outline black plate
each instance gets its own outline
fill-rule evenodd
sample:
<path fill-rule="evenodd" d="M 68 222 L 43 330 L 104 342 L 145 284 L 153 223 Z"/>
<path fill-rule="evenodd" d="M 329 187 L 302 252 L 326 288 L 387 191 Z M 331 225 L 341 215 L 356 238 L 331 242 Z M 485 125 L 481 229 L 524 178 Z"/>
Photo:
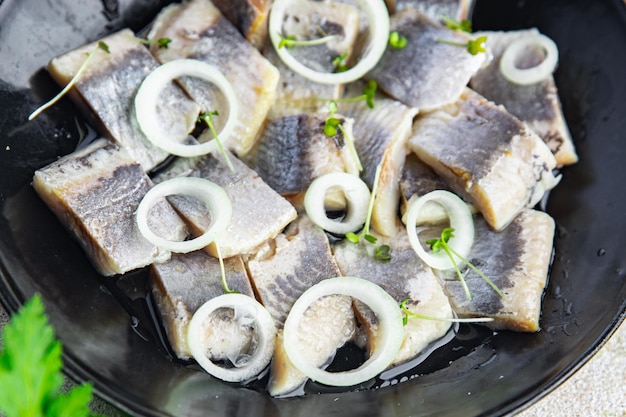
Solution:
<path fill-rule="evenodd" d="M 259 391 L 231 387 L 170 359 L 152 323 L 144 296 L 144 274 L 140 272 L 118 280 L 102 280 L 90 265 L 81 250 L 29 186 L 34 170 L 73 150 L 79 140 L 92 134 L 69 101 L 64 101 L 33 122 L 26 123 L 27 114 L 59 90 L 42 67 L 51 57 L 124 26 L 138 30 L 145 26 L 166 1 L 148 0 L 5 0 L 0 3 L 0 223 L 0 297 L 7 311 L 14 312 L 32 293 L 41 292 L 52 322 L 64 344 L 67 372 L 78 380 L 93 380 L 99 394 L 122 409 L 137 415 L 262 416 L 307 416 L 311 415 L 372 416 L 459 416 L 507 414 L 535 400 L 575 371 L 593 354 L 624 318 L 626 293 L 625 196 L 622 183 L 625 176 L 626 88 L 626 8 L 621 0 L 595 0 L 477 1 L 473 23 L 476 29 L 512 29 L 536 26 L 560 46 L 560 64 L 556 76 L 565 112 L 580 155 L 580 163 L 563 170 L 564 180 L 552 195 L 546 210 L 557 219 L 556 255 L 543 305 L 542 331 L 536 334 L 492 333 L 476 327 L 462 327 L 457 339 L 436 351 L 416 372 L 424 375 L 382 389 L 306 396 L 300 399 L 276 400 Z"/>

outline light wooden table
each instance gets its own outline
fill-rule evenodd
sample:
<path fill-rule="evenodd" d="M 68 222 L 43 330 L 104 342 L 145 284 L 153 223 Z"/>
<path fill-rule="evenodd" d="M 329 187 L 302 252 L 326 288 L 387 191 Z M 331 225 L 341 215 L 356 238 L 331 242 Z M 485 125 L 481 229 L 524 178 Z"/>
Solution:
<path fill-rule="evenodd" d="M 623 323 L 605 345 L 596 353 L 592 359 L 570 378 L 552 392 L 533 405 L 517 414 L 516 417 L 626 417 L 626 323 Z M 99 414 L 111 417 L 122 417 L 123 413 L 101 400 L 96 398 L 93 403 L 93 411 Z M 7 313 L 0 306 L 0 329 L 8 319 Z M 70 387 L 74 384 L 69 380 L 65 387 Z"/>

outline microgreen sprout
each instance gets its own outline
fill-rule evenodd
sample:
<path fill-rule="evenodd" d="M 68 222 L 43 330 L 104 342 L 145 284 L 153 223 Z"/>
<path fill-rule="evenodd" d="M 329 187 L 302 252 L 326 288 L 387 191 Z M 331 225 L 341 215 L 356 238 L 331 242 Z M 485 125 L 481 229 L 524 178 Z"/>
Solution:
<path fill-rule="evenodd" d="M 219 246 L 217 242 L 214 242 L 220 267 L 221 279 L 222 286 L 224 290 L 225 293 L 228 294 L 238 293 L 238 291 L 236 290 L 231 290 L 228 285 L 226 279 L 225 269 L 223 257 Z"/>
<path fill-rule="evenodd" d="M 389 45 L 396 49 L 401 49 L 405 48 L 408 43 L 408 39 L 405 37 L 399 34 L 399 32 L 395 31 L 390 33 L 389 38 Z"/>
<path fill-rule="evenodd" d="M 32 120 L 44 111 L 59 101 L 75 84 L 88 65 L 91 60 L 98 51 L 103 51 L 108 54 L 111 53 L 108 46 L 104 41 L 99 41 L 94 49 L 88 53 L 85 59 L 72 78 L 64 88 L 54 97 L 49 101 L 38 108 L 28 116 L 28 121 Z"/>
<path fill-rule="evenodd" d="M 457 275 L 465 291 L 467 298 L 471 301 L 472 297 L 468 287 L 461 273 L 457 263 L 454 258 L 456 256 L 460 261 L 464 263 L 490 285 L 501 298 L 504 298 L 504 295 L 500 289 L 483 273 L 479 270 L 469 261 L 453 249 L 448 243 L 451 238 L 454 237 L 454 229 L 449 227 L 443 229 L 439 238 L 426 240 L 426 243 L 430 246 L 433 253 L 437 253 L 443 250 L 452 262 Z"/>
<path fill-rule="evenodd" d="M 346 131 L 340 119 L 335 117 L 334 116 L 338 109 L 337 104 L 335 100 L 329 100 L 328 107 L 329 117 L 325 121 L 323 131 L 329 137 L 334 137 L 340 131 L 345 142 L 356 161 L 357 169 L 361 172 L 363 168 L 354 143 L 354 137 L 347 131 Z"/>
<path fill-rule="evenodd" d="M 403 300 L 400 305 L 401 310 L 405 313 L 402 320 L 405 327 L 408 323 L 409 318 L 414 318 L 426 320 L 445 321 L 449 322 L 468 323 L 482 323 L 489 322 L 493 321 L 493 318 L 442 318 L 434 317 L 418 314 L 413 312 L 405 305 L 413 300 L 410 297 Z"/>
<path fill-rule="evenodd" d="M 169 45 L 170 44 L 172 40 L 169 38 L 161 38 L 153 40 L 152 40 L 141 38 L 136 37 L 135 39 L 140 43 L 151 46 L 152 45 L 156 45 L 160 49 L 168 49 Z"/>
<path fill-rule="evenodd" d="M 213 120 L 213 116 L 219 116 L 218 110 L 214 110 L 209 112 L 205 111 L 200 113 L 197 120 L 206 124 L 209 128 L 215 140 L 220 151 L 224 157 L 229 168 L 231 172 L 235 172 L 235 169 L 231 162 L 229 157 L 225 150 L 222 143 L 219 138 L 214 126 Z"/>
<path fill-rule="evenodd" d="M 471 39 L 465 43 L 453 41 L 441 38 L 434 39 L 438 42 L 445 43 L 450 45 L 462 47 L 466 49 L 471 55 L 476 55 L 482 52 L 486 52 L 486 49 L 484 45 L 487 39 L 487 36 L 481 36 L 475 39 Z"/>
<path fill-rule="evenodd" d="M 382 168 L 382 164 L 379 164 L 376 169 L 374 181 L 370 197 L 366 219 L 363 229 L 357 234 L 353 233 L 347 233 L 345 236 L 347 240 L 353 243 L 358 244 L 361 238 L 370 243 L 376 244 L 378 239 L 369 232 L 374 203 Z M 389 245 L 383 244 L 375 248 L 374 258 L 382 262 L 387 262 L 391 260 L 391 249 Z"/>
<path fill-rule="evenodd" d="M 334 68 L 334 72 L 336 73 L 348 71 L 349 67 L 346 62 L 348 54 L 347 52 L 346 52 L 341 55 L 334 58 L 332 62 L 332 64 Z"/>
<path fill-rule="evenodd" d="M 298 40 L 295 35 L 291 35 L 285 36 L 279 33 L 280 39 L 278 46 L 279 49 L 284 47 L 288 49 L 292 49 L 297 46 L 310 46 L 321 45 L 329 42 L 335 38 L 335 35 L 326 35 L 319 38 L 307 40 Z"/>
<path fill-rule="evenodd" d="M 471 20 L 465 19 L 460 22 L 442 15 L 442 19 L 446 27 L 452 30 L 459 30 L 464 32 L 471 33 L 472 31 L 472 25 Z"/>

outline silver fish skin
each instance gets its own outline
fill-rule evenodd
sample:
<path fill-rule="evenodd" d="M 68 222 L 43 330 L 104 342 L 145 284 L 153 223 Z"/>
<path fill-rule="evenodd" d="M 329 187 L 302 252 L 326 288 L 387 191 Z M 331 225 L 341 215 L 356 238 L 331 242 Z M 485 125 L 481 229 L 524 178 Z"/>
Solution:
<path fill-rule="evenodd" d="M 524 122 L 545 141 L 555 155 L 557 166 L 569 165 L 577 162 L 578 158 L 572 138 L 564 118 L 556 84 L 552 75 L 543 81 L 530 85 L 518 85 L 510 82 L 502 75 L 499 69 L 501 58 L 505 50 L 512 42 L 525 37 L 540 34 L 536 28 L 524 30 L 503 32 L 502 31 L 476 32 L 477 36 L 487 36 L 486 44 L 493 55 L 493 59 L 488 65 L 477 72 L 470 81 L 470 87 L 488 99 L 503 106 L 511 113 Z M 539 64 L 544 59 L 544 52 L 539 49 L 528 49 L 520 56 L 518 66 L 523 67 L 531 67 Z"/>
<path fill-rule="evenodd" d="M 280 396 L 288 394 L 303 384 L 308 379 L 293 366 L 285 353 L 282 342 L 282 328 L 292 306 L 304 291 L 323 280 L 339 276 L 340 272 L 333 258 L 328 240 L 324 232 L 316 226 L 305 216 L 301 216 L 265 250 L 247 260 L 247 265 L 251 280 L 260 301 L 267 309 L 274 319 L 278 329 L 275 357 L 272 362 L 268 389 L 271 396 Z M 349 297 L 337 296 L 324 297 L 313 304 L 301 319 L 298 327 L 304 330 L 299 332 L 300 346 L 305 349 L 310 361 L 318 366 L 328 364 L 337 350 L 353 337 L 355 327 L 354 314 L 352 310 L 352 301 Z"/>
<path fill-rule="evenodd" d="M 326 44 L 314 46 L 297 46 L 287 51 L 309 68 L 322 72 L 332 72 L 336 69 L 332 61 L 347 53 L 346 63 L 350 65 L 356 56 L 360 14 L 357 8 L 348 4 L 307 1 L 295 2 L 289 9 L 283 25 L 284 36 L 294 35 L 300 40 L 315 39 L 322 36 L 321 32 L 327 35 L 333 35 L 337 37 Z M 268 115 L 269 119 L 295 114 L 316 112 L 326 106 L 328 100 L 339 98 L 343 91 L 343 84 L 328 85 L 316 83 L 291 70 L 278 56 L 272 44 L 268 42 L 262 51 L 265 57 L 280 70 L 280 79 L 277 90 L 277 98 Z"/>
<path fill-rule="evenodd" d="M 151 292 L 157 307 L 171 347 L 176 356 L 181 359 L 190 359 L 192 354 L 187 343 L 188 325 L 194 313 L 207 301 L 225 293 L 221 280 L 220 261 L 201 250 L 183 254 L 174 254 L 167 262 L 151 264 Z M 218 313 L 213 318 L 214 326 L 207 326 L 208 351 L 212 361 L 229 360 L 234 363 L 240 354 L 249 350 L 252 339 L 252 329 L 248 326 L 239 326 L 233 318 L 233 311 L 225 308 L 221 317 Z M 225 278 L 229 289 L 254 298 L 254 294 L 246 273 L 245 266 L 241 257 L 224 258 Z"/>
<path fill-rule="evenodd" d="M 267 41 L 268 37 L 268 20 L 271 7 L 273 0 L 212 0 L 212 2 L 220 11 L 239 31 L 245 38 L 249 42 L 256 48 L 260 50 Z"/>
<path fill-rule="evenodd" d="M 548 278 L 548 271 L 553 249 L 554 221 L 547 213 L 530 209 L 524 209 L 507 228 L 500 232 L 494 232 L 480 216 L 475 216 L 475 242 L 467 258 L 473 264 L 492 281 L 505 294 L 503 299 L 477 274 L 465 265 L 460 265 L 462 273 L 472 295 L 472 301 L 468 299 L 454 270 L 437 271 L 455 312 L 461 317 L 489 317 L 495 320 L 484 325 L 497 330 L 505 329 L 523 332 L 535 332 L 540 329 L 539 322 L 543 292 Z"/>
<path fill-rule="evenodd" d="M 104 139 L 99 140 L 36 171 L 33 180 L 34 189 L 60 220 L 63 225 L 71 231 L 83 248 L 96 269 L 104 276 L 120 274 L 169 259 L 171 253 L 152 244 L 143 237 L 137 226 L 135 212 L 141 200 L 152 186 L 152 182 L 139 165 L 121 148 Z M 159 235 L 170 240 L 182 241 L 188 236 L 186 226 L 166 201 L 162 201 L 153 208 L 149 223 L 152 230 Z"/>
<path fill-rule="evenodd" d="M 286 200 L 264 182 L 260 176 L 230 152 L 228 156 L 236 172 L 231 171 L 223 156 L 219 154 L 208 154 L 200 158 L 181 158 L 176 161 L 165 171 L 153 179 L 156 183 L 179 175 L 204 178 L 214 182 L 225 190 L 231 201 L 233 211 L 231 221 L 224 235 L 218 239 L 219 250 L 224 258 L 244 254 L 254 254 L 267 241 L 274 238 L 291 222 L 297 218 L 296 209 Z M 210 225 L 210 216 L 204 204 L 197 200 L 182 196 L 170 196 L 168 200 L 189 225 L 193 234 L 202 234 Z M 217 247 L 213 244 L 205 248 L 210 254 L 217 257 Z"/>
<path fill-rule="evenodd" d="M 410 245 L 405 229 L 399 229 L 396 235 L 391 238 L 380 237 L 376 244 L 388 244 L 391 248 L 391 258 L 389 262 L 382 262 L 374 258 L 371 253 L 371 244 L 355 244 L 346 240 L 334 246 L 333 251 L 336 261 L 344 276 L 353 276 L 366 279 L 380 286 L 399 303 L 410 297 L 406 305 L 413 313 L 435 318 L 450 319 L 453 315 L 452 309 L 442 287 L 432 269 L 422 262 Z M 414 358 L 430 343 L 444 336 L 452 324 L 447 321 L 409 318 L 405 330 L 404 338 L 400 350 L 390 366 L 394 366 Z M 370 354 L 376 350 L 379 341 L 377 320 L 375 314 L 361 302 L 355 300 L 354 304 L 357 318 L 364 328 L 367 335 L 366 349 Z"/>
<path fill-rule="evenodd" d="M 454 102 L 458 99 L 471 78 L 488 59 L 487 54 L 482 52 L 475 55 L 470 54 L 464 46 L 451 45 L 440 40 L 443 40 L 465 44 L 473 37 L 465 33 L 451 30 L 440 25 L 414 9 L 409 8 L 391 16 L 391 31 L 397 31 L 409 41 L 403 49 L 388 47 L 378 64 L 368 73 L 367 77 L 376 80 L 380 88 L 391 96 L 409 106 L 415 107 L 422 111 L 430 111 Z"/>
<path fill-rule="evenodd" d="M 404 217 L 409 206 L 413 200 L 435 190 L 453 191 L 447 182 L 440 176 L 428 165 L 419 159 L 415 153 L 410 153 L 406 158 L 403 168 L 400 180 L 401 208 L 402 220 L 406 224 Z M 445 210 L 442 206 L 434 202 L 427 202 L 421 210 L 416 222 L 422 224 L 438 224 L 447 220 L 448 216 Z M 469 202 L 468 206 L 472 212 L 477 212 L 477 209 Z"/>
<path fill-rule="evenodd" d="M 213 65 L 224 75 L 231 84 L 238 99 L 239 113 L 238 121 L 233 134 L 228 138 L 220 138 L 230 150 L 240 156 L 245 155 L 253 145 L 258 132 L 262 125 L 270 108 L 275 101 L 279 71 L 256 50 L 221 13 L 209 0 L 191 0 L 180 4 L 175 4 L 165 7 L 154 21 L 148 35 L 149 39 L 169 38 L 171 41 L 167 48 L 152 47 L 151 51 L 158 60 L 163 63 L 178 59 L 196 59 Z M 222 95 L 214 85 L 201 80 L 183 76 L 179 81 L 182 86 L 204 111 L 218 110 L 221 115 L 228 114 L 221 99 Z M 217 119 L 226 120 L 221 116 Z"/>
<path fill-rule="evenodd" d="M 513 220 L 522 209 L 534 206 L 548 190 L 555 186 L 558 181 L 552 174 L 557 162 L 545 143 L 525 125 L 500 107 L 467 88 L 458 102 L 440 110 L 422 115 L 416 119 L 412 136 L 409 140 L 409 146 L 421 160 L 429 165 L 450 184 L 456 193 L 476 206 L 495 230 L 501 230 Z"/>
<path fill-rule="evenodd" d="M 255 146 L 246 157 L 245 161 L 270 187 L 293 202 L 301 199 L 312 181 L 322 175 L 334 172 L 345 172 L 358 175 L 357 160 L 348 146 L 342 132 L 338 130 L 337 134 L 331 137 L 324 132 L 324 126 L 328 114 L 300 114 L 268 120 Z M 344 129 L 348 134 L 352 133 L 353 121 L 335 113 L 334 117 L 340 120 Z"/>
<path fill-rule="evenodd" d="M 386 236 L 391 236 L 395 234 L 398 223 L 398 211 L 400 195 L 398 186 L 405 158 L 408 152 L 407 140 L 411 134 L 413 119 L 418 113 L 417 109 L 406 106 L 395 100 L 379 95 L 375 98 L 374 108 L 370 109 L 364 102 L 340 103 L 339 110 L 346 116 L 354 119 L 354 125 L 353 129 L 356 149 L 363 167 L 361 177 L 372 190 L 374 183 L 376 168 L 381 164 L 381 171 L 371 219 L 372 227 L 378 232 Z M 351 91 L 356 86 L 350 86 Z"/>
<path fill-rule="evenodd" d="M 474 0 L 395 0 L 395 12 L 399 12 L 405 9 L 410 8 L 416 9 L 434 21 L 441 22 L 443 17 L 453 19 L 459 22 L 468 18 L 473 6 Z"/>
<path fill-rule="evenodd" d="M 48 65 L 48 70 L 59 85 L 64 86 L 70 82 L 90 52 L 97 50 L 70 91 L 70 95 L 101 133 L 122 146 L 147 172 L 164 160 L 170 154 L 154 145 L 144 136 L 135 119 L 134 98 L 141 84 L 147 75 L 160 65 L 149 52 L 147 48 L 135 39 L 135 35 L 130 29 L 124 29 L 100 40 L 108 45 L 109 53 L 98 49 L 97 42 L 90 43 L 68 52 L 51 60 Z M 179 87 L 172 83 L 165 88 L 157 105 L 157 109 L 163 128 L 173 138 L 185 139 L 194 128 L 200 108 Z"/>

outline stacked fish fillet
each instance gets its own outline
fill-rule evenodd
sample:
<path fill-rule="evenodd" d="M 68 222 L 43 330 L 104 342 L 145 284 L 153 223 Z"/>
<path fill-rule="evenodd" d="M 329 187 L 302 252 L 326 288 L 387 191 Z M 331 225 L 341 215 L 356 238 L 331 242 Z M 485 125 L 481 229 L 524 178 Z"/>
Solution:
<path fill-rule="evenodd" d="M 335 276 L 357 276 L 376 283 L 417 314 L 433 317 L 491 317 L 490 328 L 532 332 L 539 329 L 540 303 L 551 259 L 554 222 L 549 215 L 532 208 L 555 183 L 552 171 L 578 159 L 562 115 L 553 77 L 531 86 L 516 86 L 499 75 L 498 62 L 507 45 L 526 31 L 485 33 L 490 54 L 473 54 L 440 38 L 465 43 L 473 36 L 448 29 L 439 22 L 442 14 L 461 21 L 471 6 L 468 1 L 390 1 L 391 29 L 408 37 L 405 49 L 390 48 L 366 78 L 379 82 L 374 109 L 362 102 L 340 103 L 337 115 L 353 136 L 362 172 L 341 131 L 332 137 L 323 132 L 327 101 L 359 93 L 362 84 L 324 85 L 308 81 L 284 65 L 266 40 L 270 1 L 225 1 L 193 0 L 165 7 L 151 25 L 148 39 L 171 38 L 168 48 L 143 45 L 128 28 L 103 38 L 111 53 L 96 55 L 70 93 L 103 137 L 35 172 L 33 187 L 77 239 L 99 272 L 107 277 L 150 266 L 153 273 L 153 293 L 173 351 L 181 360 L 191 357 L 185 334 L 192 315 L 205 301 L 224 293 L 215 246 L 185 254 L 173 254 L 148 242 L 138 231 L 134 214 L 143 196 L 155 184 L 180 175 L 207 178 L 225 189 L 233 204 L 233 218 L 219 245 L 225 260 L 226 280 L 232 289 L 258 299 L 270 313 L 278 330 L 268 389 L 272 396 L 289 395 L 308 379 L 291 364 L 282 347 L 282 328 L 292 305 L 308 287 Z M 224 139 L 229 151 L 196 158 L 173 158 L 146 139 L 134 118 L 133 99 L 145 76 L 163 63 L 183 58 L 200 60 L 216 66 L 233 85 L 240 108 L 234 134 Z M 400 215 L 410 200 L 437 189 L 451 190 L 462 198 L 475 213 L 476 242 L 468 257 L 502 290 L 502 298 L 476 274 L 463 265 L 463 273 L 474 297 L 469 301 L 453 271 L 433 271 L 412 251 Z M 330 172 L 358 174 L 372 189 L 377 166 L 382 168 L 372 215 L 372 234 L 391 248 L 391 260 L 384 264 L 370 256 L 367 246 L 330 238 L 305 215 L 301 200 L 312 180 Z M 376 349 L 377 318 L 369 308 L 342 295 L 319 299 L 301 324 L 305 331 L 299 336 L 310 360 L 320 367 L 329 363 L 339 348 L 351 341 L 370 354 Z M 329 66 L 334 58 L 360 48 L 358 36 L 363 27 L 359 10 L 351 3 L 304 1 L 292 12 L 291 30 L 303 35 L 312 24 L 338 40 L 303 51 L 299 59 Z M 169 84 L 156 105 L 163 130 L 172 138 L 184 138 L 195 129 L 198 113 L 214 104 L 216 93 L 208 84 L 187 76 Z M 168 239 L 180 241 L 202 233 L 212 222 L 204 206 L 181 195 L 164 200 L 151 211 L 150 228 Z M 450 329 L 447 321 L 409 319 L 400 351 L 391 365 L 405 363 Z M 225 322 L 214 325 L 215 340 L 236 338 L 237 343 L 216 343 L 211 349 L 212 361 L 231 361 L 251 345 L 250 329 L 234 329 Z M 76 73 L 95 42 L 54 58 L 47 68 L 58 83 L 65 86 Z M 435 210 L 430 221 L 435 231 L 446 216 Z M 342 208 L 342 195 L 328 196 L 328 206 Z M 226 155 L 236 169 L 228 168 Z"/>

